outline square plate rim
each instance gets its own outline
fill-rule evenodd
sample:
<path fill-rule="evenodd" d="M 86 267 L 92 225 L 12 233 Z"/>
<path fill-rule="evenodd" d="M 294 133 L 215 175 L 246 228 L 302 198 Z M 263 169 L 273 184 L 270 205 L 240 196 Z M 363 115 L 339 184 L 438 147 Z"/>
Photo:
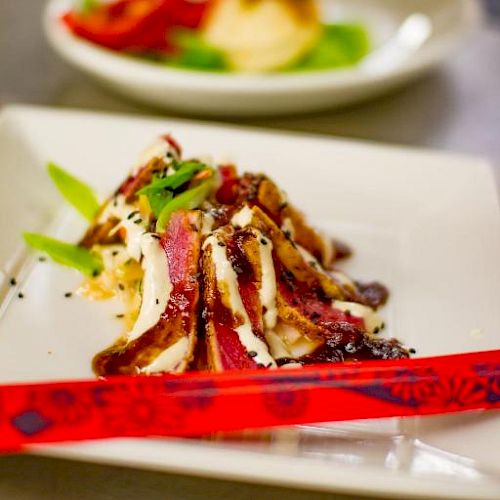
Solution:
<path fill-rule="evenodd" d="M 471 155 L 397 145 L 383 145 L 370 141 L 333 137 L 326 134 L 320 134 L 278 130 L 219 122 L 163 116 L 128 115 L 123 113 L 96 112 L 87 110 L 13 104 L 4 106 L 0 110 L 0 125 L 4 123 L 6 118 L 10 115 L 33 113 L 40 115 L 47 113 L 54 116 L 94 117 L 98 119 L 119 119 L 138 122 L 180 124 L 184 125 L 195 124 L 207 129 L 231 130 L 243 133 L 260 134 L 278 137 L 296 137 L 311 140 L 327 140 L 338 144 L 352 147 L 361 146 L 374 150 L 389 152 L 406 152 L 407 154 L 441 156 L 445 158 L 457 158 L 474 162 L 470 169 L 481 167 L 489 172 L 491 184 L 495 188 L 494 176 L 492 166 L 488 160 L 480 156 Z M 286 475 L 270 477 L 262 467 L 260 475 L 251 478 L 241 470 L 245 468 L 240 465 L 240 471 L 224 471 L 223 478 L 282 485 L 290 485 L 292 479 L 293 486 L 331 491 L 340 491 L 370 495 L 409 495 L 410 482 L 415 489 L 410 493 L 415 497 L 425 497 L 430 496 L 446 498 L 450 496 L 466 498 L 473 492 L 477 498 L 493 498 L 494 491 L 486 487 L 478 491 L 478 485 L 459 484 L 461 491 L 445 492 L 435 488 L 450 487 L 450 482 L 430 478 L 426 480 L 427 488 L 419 488 L 420 479 L 402 473 L 395 475 L 390 488 L 379 481 L 379 488 L 351 483 L 357 474 L 355 469 L 336 464 L 337 472 L 336 482 L 313 482 L 303 478 L 292 478 Z M 221 471 L 185 466 L 176 466 L 174 461 L 165 466 L 166 462 L 162 465 L 106 456 L 105 450 L 94 449 L 95 443 L 84 445 L 33 447 L 28 451 L 34 454 L 81 460 L 88 460 L 117 465 L 153 469 L 214 477 Z M 236 450 L 220 449 L 187 441 L 169 440 L 161 443 L 171 449 L 189 454 L 189 450 L 200 449 L 206 450 L 211 448 L 211 455 L 237 453 L 242 459 L 267 455 L 250 450 Z M 298 465 L 310 460 L 302 457 L 279 457 L 281 462 Z M 380 473 L 378 468 L 373 467 L 373 472 L 369 479 L 376 478 Z M 499 203 L 498 190 L 495 189 L 497 207 Z M 273 455 L 269 459 L 277 460 L 278 457 Z M 150 440 L 141 440 L 144 445 Z M 495 216 L 500 220 L 500 212 Z M 370 469 L 365 465 L 363 470 Z M 113 440 L 119 442 L 128 440 Z"/>

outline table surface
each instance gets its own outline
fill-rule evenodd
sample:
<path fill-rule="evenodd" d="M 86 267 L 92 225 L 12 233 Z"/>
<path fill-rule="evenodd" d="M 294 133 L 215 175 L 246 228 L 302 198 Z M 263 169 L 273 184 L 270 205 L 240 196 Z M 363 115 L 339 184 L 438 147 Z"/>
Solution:
<path fill-rule="evenodd" d="M 500 18 L 490 18 L 482 30 L 466 42 L 459 52 L 438 70 L 394 94 L 365 104 L 334 112 L 274 119 L 247 119 L 243 124 L 358 138 L 373 141 L 435 148 L 484 156 L 494 165 L 497 184 L 500 188 Z M 26 456 L 13 456 L 0 458 L 0 499 L 108 499 L 221 499 L 252 499 L 322 500 L 333 496 L 325 494 L 144 471 L 135 471 L 132 475 L 128 469 Z M 14 102 L 136 114 L 159 114 L 153 110 L 128 103 L 102 89 L 63 63 L 52 53 L 43 39 L 40 26 L 40 16 L 43 0 L 20 1 L 4 0 L 0 4 L 0 106 Z M 492 9 L 499 8 L 493 0 Z"/>

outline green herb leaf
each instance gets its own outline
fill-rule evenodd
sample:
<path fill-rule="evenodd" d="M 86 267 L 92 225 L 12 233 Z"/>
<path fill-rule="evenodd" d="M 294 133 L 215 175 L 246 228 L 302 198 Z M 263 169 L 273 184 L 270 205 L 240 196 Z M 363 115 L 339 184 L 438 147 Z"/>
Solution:
<path fill-rule="evenodd" d="M 165 205 L 158 218 L 156 228 L 159 232 L 164 231 L 173 212 L 182 209 L 191 210 L 199 207 L 207 197 L 213 185 L 213 179 L 209 179 L 198 186 L 184 192 L 173 198 L 170 202 Z"/>
<path fill-rule="evenodd" d="M 186 161 L 184 162 L 173 162 L 173 166 L 176 171 L 175 173 L 166 177 L 155 177 L 150 184 L 138 191 L 138 194 L 147 196 L 151 209 L 157 218 L 164 207 L 173 197 L 173 190 L 177 189 L 190 180 L 198 172 L 209 168 L 203 163 L 195 161 Z"/>
<path fill-rule="evenodd" d="M 227 70 L 228 66 L 225 59 L 224 53 L 220 50 L 206 43 L 200 34 L 195 30 L 177 29 L 172 37 L 173 44 L 178 48 L 177 54 L 167 61 L 171 64 L 177 66 L 201 70 L 207 70 L 211 71 L 218 70 Z"/>
<path fill-rule="evenodd" d="M 81 214 L 89 221 L 93 220 L 100 206 L 98 201 L 92 189 L 86 184 L 71 175 L 60 167 L 53 163 L 48 163 L 47 168 L 50 176 L 57 188 L 65 199 Z"/>
<path fill-rule="evenodd" d="M 323 30 L 323 34 L 313 49 L 296 65 L 291 68 L 293 70 L 313 70 L 330 69 L 354 65 L 367 55 L 370 49 L 370 44 L 368 32 L 364 26 L 359 24 L 352 24 L 341 23 L 335 24 L 324 25 Z"/>
<path fill-rule="evenodd" d="M 40 234 L 30 233 L 24 233 L 23 236 L 26 243 L 31 247 L 45 253 L 54 261 L 61 264 L 75 269 L 89 276 L 94 276 L 102 272 L 103 266 L 101 259 L 95 254 L 84 248 L 57 240 Z"/>

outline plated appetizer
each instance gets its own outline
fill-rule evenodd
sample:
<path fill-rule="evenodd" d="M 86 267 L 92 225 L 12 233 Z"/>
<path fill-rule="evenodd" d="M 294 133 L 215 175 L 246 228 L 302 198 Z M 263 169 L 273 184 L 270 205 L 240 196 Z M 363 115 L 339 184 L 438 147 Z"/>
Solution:
<path fill-rule="evenodd" d="M 78 36 L 109 49 L 169 66 L 198 70 L 247 72 L 256 73 L 286 71 L 320 70 L 351 66 L 357 63 L 368 53 L 370 46 L 368 33 L 362 25 L 350 23 L 329 24 L 322 22 L 317 0 L 115 0 L 111 1 L 85 0 L 63 15 L 62 20 L 71 31 Z"/>
<path fill-rule="evenodd" d="M 26 242 L 61 263 L 76 268 L 88 277 L 77 293 L 92 299 L 120 298 L 124 306 L 125 333 L 111 346 L 94 357 L 93 365 L 96 375 L 174 373 L 193 369 L 224 370 L 232 369 L 294 367 L 312 363 L 409 357 L 408 351 L 396 340 L 376 337 L 385 324 L 376 310 L 387 301 L 387 289 L 379 283 L 362 284 L 351 279 L 338 268 L 338 262 L 350 253 L 346 246 L 323 235 L 312 227 L 276 184 L 264 174 L 238 173 L 234 164 L 214 165 L 197 158 L 183 159 L 181 147 L 170 135 L 161 136 L 141 155 L 132 172 L 101 206 L 90 188 L 53 164 L 49 164 L 49 173 L 62 194 L 91 224 L 77 246 L 32 233 L 25 234 Z"/>

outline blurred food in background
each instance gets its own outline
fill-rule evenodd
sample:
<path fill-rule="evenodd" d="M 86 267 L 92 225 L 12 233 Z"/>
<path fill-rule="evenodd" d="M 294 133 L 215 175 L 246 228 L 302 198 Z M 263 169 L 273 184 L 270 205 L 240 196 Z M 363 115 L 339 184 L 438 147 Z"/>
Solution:
<path fill-rule="evenodd" d="M 98 0 L 83 0 L 61 18 L 75 35 L 106 48 L 156 63 L 186 69 L 225 72 L 245 72 L 256 73 L 284 71 L 326 70 L 356 65 L 370 50 L 368 30 L 360 23 L 343 23 L 327 24 L 322 22 L 319 5 L 315 0 Z"/>

